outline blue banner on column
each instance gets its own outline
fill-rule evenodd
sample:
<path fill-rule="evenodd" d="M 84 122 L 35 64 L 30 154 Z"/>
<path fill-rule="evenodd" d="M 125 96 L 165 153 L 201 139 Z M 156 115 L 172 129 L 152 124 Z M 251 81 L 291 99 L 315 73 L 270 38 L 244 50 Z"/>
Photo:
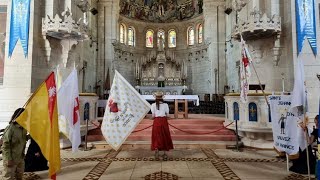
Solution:
<path fill-rule="evenodd" d="M 315 12 L 314 0 L 296 0 L 296 24 L 297 38 L 297 42 L 298 56 L 302 50 L 303 46 L 303 42 L 306 37 L 311 47 L 314 54 L 315 55 L 317 55 L 316 25 Z"/>
<path fill-rule="evenodd" d="M 25 57 L 27 57 L 28 51 L 28 46 L 29 30 L 30 10 L 30 1 L 32 0 L 12 0 L 11 13 L 10 29 L 9 50 L 9 57 L 11 57 L 14 49 L 16 45 L 19 38 L 22 45 Z"/>

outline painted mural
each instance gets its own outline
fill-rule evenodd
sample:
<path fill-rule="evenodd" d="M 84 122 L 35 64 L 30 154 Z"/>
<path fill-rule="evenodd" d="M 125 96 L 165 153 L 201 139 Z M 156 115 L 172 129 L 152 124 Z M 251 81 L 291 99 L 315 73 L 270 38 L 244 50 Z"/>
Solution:
<path fill-rule="evenodd" d="M 120 0 L 120 14 L 133 19 L 148 21 L 153 22 L 168 22 L 179 21 L 192 18 L 203 13 L 203 0 Z"/>

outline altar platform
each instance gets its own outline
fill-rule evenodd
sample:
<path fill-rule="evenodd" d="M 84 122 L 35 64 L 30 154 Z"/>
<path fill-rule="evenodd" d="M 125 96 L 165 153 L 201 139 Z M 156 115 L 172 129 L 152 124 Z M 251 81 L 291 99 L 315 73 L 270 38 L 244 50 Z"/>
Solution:
<path fill-rule="evenodd" d="M 236 139 L 234 131 L 224 128 L 223 121 L 224 123 L 224 116 L 219 114 L 218 115 L 210 114 L 189 114 L 189 118 L 175 119 L 174 114 L 170 114 L 169 123 L 175 127 L 170 126 L 170 132 L 174 143 L 183 144 L 187 143 L 188 144 L 215 144 L 223 142 L 228 142 L 234 144 Z M 151 120 L 151 114 L 148 114 L 137 126 L 134 131 L 138 131 L 131 134 L 127 139 L 125 143 L 130 144 L 151 144 L 151 137 L 152 127 L 150 127 L 153 123 L 153 120 Z M 106 141 L 102 135 L 100 128 L 89 131 L 88 141 Z M 203 134 L 211 131 L 218 131 L 210 134 Z M 180 131 L 174 128 L 174 127 L 178 128 L 185 131 L 185 132 Z M 140 130 L 145 128 L 149 127 L 143 131 L 139 131 Z"/>

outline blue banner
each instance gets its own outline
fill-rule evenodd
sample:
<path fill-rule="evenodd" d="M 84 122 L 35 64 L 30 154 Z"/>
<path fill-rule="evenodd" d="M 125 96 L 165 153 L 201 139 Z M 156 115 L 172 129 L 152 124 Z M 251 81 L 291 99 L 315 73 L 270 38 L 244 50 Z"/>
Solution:
<path fill-rule="evenodd" d="M 28 45 L 29 31 L 30 11 L 30 1 L 32 0 L 12 0 L 11 11 L 10 31 L 9 48 L 9 57 L 11 57 L 14 49 L 20 37 L 21 46 L 22 45 L 25 57 L 27 57 L 28 51 Z"/>
<path fill-rule="evenodd" d="M 315 55 L 317 55 L 316 25 L 315 12 L 314 0 L 296 0 L 296 22 L 297 40 L 297 44 L 298 56 L 302 50 L 303 46 L 303 42 L 306 37 L 311 47 L 314 54 Z"/>

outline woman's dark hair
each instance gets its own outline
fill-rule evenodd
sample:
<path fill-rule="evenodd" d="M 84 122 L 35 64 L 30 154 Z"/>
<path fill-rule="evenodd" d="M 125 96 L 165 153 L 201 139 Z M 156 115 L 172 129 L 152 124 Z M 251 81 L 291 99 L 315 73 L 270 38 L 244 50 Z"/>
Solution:
<path fill-rule="evenodd" d="M 159 109 L 160 103 L 164 102 L 163 101 L 162 97 L 160 98 L 157 97 L 156 100 L 156 106 L 158 111 Z"/>
<path fill-rule="evenodd" d="M 20 116 L 21 114 L 25 109 L 23 108 L 17 108 L 19 109 L 15 110 L 14 114 L 13 114 L 9 123 L 13 122 L 16 118 Z"/>
<path fill-rule="evenodd" d="M 315 118 L 317 120 L 319 120 L 319 115 L 316 115 Z"/>

